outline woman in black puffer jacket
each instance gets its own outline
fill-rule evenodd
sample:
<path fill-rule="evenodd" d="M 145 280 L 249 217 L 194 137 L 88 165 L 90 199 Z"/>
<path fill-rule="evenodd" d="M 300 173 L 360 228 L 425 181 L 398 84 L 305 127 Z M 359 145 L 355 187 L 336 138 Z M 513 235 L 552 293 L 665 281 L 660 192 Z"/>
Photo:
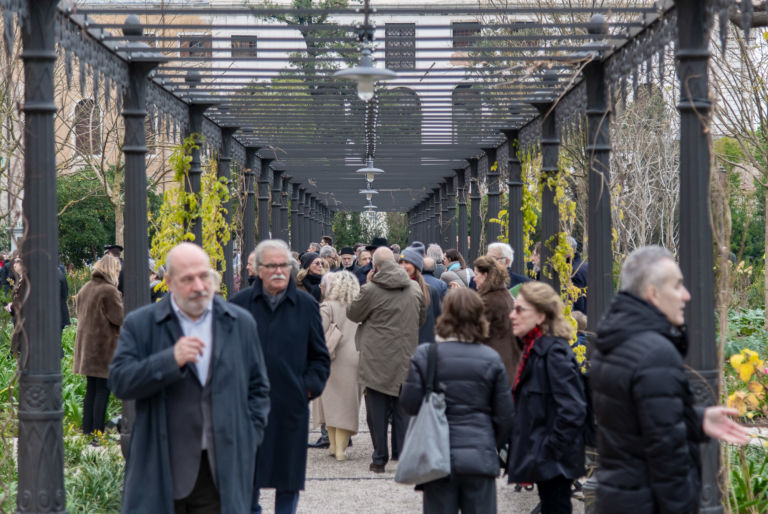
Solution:
<path fill-rule="evenodd" d="M 440 514 L 463 512 L 496 513 L 496 495 L 495 480 L 499 472 L 497 449 L 504 440 L 512 420 L 512 405 L 507 374 L 499 356 L 493 349 L 480 343 L 487 337 L 488 323 L 483 313 L 484 305 L 478 294 L 467 288 L 449 290 L 443 301 L 442 312 L 436 325 L 438 343 L 436 377 L 445 394 L 447 418 L 450 430 L 451 476 L 422 484 L 424 512 Z M 409 375 L 401 390 L 400 405 L 410 416 L 418 413 L 425 391 L 428 345 L 421 345 L 416 351 L 411 361 Z"/>
<path fill-rule="evenodd" d="M 511 314 L 513 334 L 523 341 L 522 353 L 512 388 L 515 407 L 515 416 L 511 435 L 507 470 L 510 483 L 536 483 L 541 502 L 541 514 L 572 513 L 570 488 L 572 481 L 584 474 L 584 431 L 586 420 L 586 400 L 579 368 L 568 341 L 575 330 L 563 316 L 563 303 L 552 287 L 542 282 L 526 282 L 521 287 Z"/>

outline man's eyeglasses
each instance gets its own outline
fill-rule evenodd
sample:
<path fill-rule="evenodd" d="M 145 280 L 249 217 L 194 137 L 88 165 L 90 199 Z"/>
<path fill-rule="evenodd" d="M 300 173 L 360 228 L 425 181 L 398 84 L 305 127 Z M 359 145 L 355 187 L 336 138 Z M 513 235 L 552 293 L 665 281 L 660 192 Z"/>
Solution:
<path fill-rule="evenodd" d="M 290 267 L 290 263 L 270 263 L 260 265 L 270 271 L 274 271 L 278 269 L 286 269 Z"/>

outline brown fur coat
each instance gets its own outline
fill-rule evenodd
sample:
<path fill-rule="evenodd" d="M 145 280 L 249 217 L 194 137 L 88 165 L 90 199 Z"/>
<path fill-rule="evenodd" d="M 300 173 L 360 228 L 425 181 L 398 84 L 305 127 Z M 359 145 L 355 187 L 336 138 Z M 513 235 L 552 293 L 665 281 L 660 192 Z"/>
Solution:
<path fill-rule="evenodd" d="M 76 309 L 78 322 L 73 361 L 73 371 L 78 374 L 95 377 L 108 378 L 108 367 L 112 359 L 123 320 L 123 303 L 119 291 L 100 272 L 94 272 L 91 280 L 84 285 L 78 294 L 76 300 Z"/>
<path fill-rule="evenodd" d="M 489 271 L 485 281 L 478 289 L 485 305 L 485 315 L 489 322 L 489 337 L 486 344 L 498 352 L 511 381 L 514 380 L 520 356 L 520 350 L 517 345 L 515 337 L 512 332 L 512 323 L 509 317 L 510 312 L 514 306 L 514 299 L 507 289 L 509 279 L 507 271 L 500 264 Z"/>

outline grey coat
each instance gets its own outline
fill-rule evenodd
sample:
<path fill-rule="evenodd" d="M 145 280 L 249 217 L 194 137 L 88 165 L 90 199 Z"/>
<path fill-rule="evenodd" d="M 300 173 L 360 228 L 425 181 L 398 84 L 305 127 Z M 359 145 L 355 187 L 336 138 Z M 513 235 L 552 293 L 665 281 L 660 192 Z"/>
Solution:
<path fill-rule="evenodd" d="M 386 260 L 377 266 L 378 269 L 371 280 L 362 287 L 359 295 L 347 309 L 347 316 L 350 321 L 361 323 L 356 335 L 356 343 L 360 352 L 358 368 L 360 385 L 391 396 L 399 396 L 400 387 L 407 377 L 411 358 L 418 344 L 419 327 L 423 324 L 426 318 L 426 309 L 424 296 L 417 283 L 410 278 L 403 268 L 393 261 Z"/>
<path fill-rule="evenodd" d="M 159 302 L 138 309 L 126 317 L 110 369 L 108 386 L 117 398 L 136 400 L 136 416 L 127 460 L 122 508 L 122 513 L 161 514 L 173 512 L 173 487 L 168 440 L 173 434 L 168 433 L 166 391 L 168 387 L 192 371 L 186 366 L 179 368 L 173 354 L 173 345 L 183 335 L 168 296 Z M 223 513 L 237 514 L 250 511 L 256 451 L 262 439 L 270 408 L 269 384 L 256 325 L 248 312 L 215 296 L 213 307 L 213 354 L 211 362 L 212 414 L 217 477 Z"/>

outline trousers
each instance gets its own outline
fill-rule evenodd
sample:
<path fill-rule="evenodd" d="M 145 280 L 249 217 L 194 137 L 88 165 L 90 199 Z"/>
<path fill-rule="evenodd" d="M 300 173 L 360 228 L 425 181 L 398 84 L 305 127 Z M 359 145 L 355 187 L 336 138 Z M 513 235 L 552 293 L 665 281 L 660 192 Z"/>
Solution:
<path fill-rule="evenodd" d="M 220 496 L 214 482 L 207 456 L 207 451 L 203 450 L 200 461 L 200 465 L 197 478 L 192 491 L 187 497 L 174 501 L 174 514 L 219 514 L 221 510 Z"/>
<path fill-rule="evenodd" d="M 384 465 L 389 461 L 389 452 L 387 436 L 390 418 L 392 425 L 391 438 L 392 454 L 392 460 L 397 460 L 402 447 L 407 429 L 409 417 L 399 406 L 399 398 L 367 388 L 365 394 L 365 402 L 367 414 L 367 421 L 374 449 L 372 457 L 373 464 Z"/>
<path fill-rule="evenodd" d="M 536 482 L 538 493 L 540 498 L 542 514 L 572 514 L 571 491 L 572 480 L 560 475 L 552 479 L 546 481 Z"/>
<path fill-rule="evenodd" d="M 494 477 L 477 475 L 452 474 L 450 476 L 423 484 L 423 510 L 424 514 L 479 514 L 492 514 L 497 512 L 496 486 Z"/>
<path fill-rule="evenodd" d="M 83 416 L 82 429 L 84 434 L 89 434 L 95 431 L 99 431 L 103 432 L 105 428 L 105 418 L 110 392 L 107 386 L 107 379 L 98 377 L 87 376 L 86 392 L 83 405 Z"/>

